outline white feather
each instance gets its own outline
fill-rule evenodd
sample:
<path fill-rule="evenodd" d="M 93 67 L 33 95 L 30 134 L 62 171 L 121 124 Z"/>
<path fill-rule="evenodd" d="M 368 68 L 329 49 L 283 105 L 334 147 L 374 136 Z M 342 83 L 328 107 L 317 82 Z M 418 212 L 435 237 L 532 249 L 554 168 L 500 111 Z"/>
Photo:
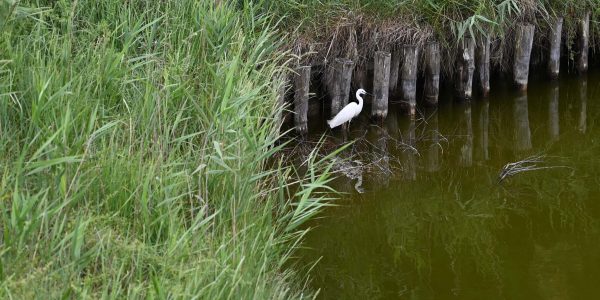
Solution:
<path fill-rule="evenodd" d="M 363 104 L 363 100 L 361 95 L 367 93 L 363 89 L 359 89 L 356 93 L 356 97 L 359 103 L 352 102 L 347 105 L 332 119 L 327 121 L 330 128 L 334 128 L 346 122 L 348 122 L 353 118 L 358 116 L 362 110 Z"/>
<path fill-rule="evenodd" d="M 356 116 L 358 108 L 358 104 L 354 102 L 351 102 L 346 106 L 332 119 L 327 121 L 330 127 L 330 128 L 334 128 L 350 120 Z"/>

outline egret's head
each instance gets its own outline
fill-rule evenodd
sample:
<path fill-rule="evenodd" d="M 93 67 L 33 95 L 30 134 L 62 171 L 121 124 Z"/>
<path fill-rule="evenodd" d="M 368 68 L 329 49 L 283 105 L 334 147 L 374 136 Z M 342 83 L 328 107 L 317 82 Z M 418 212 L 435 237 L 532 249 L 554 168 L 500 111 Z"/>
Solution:
<path fill-rule="evenodd" d="M 356 93 L 357 95 L 362 96 L 368 93 L 363 89 L 361 88 L 362 89 L 358 89 Z"/>

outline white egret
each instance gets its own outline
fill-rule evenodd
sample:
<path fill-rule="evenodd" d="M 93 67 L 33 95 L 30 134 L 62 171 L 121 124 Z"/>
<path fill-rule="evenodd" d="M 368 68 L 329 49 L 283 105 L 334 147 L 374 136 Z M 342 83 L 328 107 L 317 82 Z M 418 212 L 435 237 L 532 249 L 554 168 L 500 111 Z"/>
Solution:
<path fill-rule="evenodd" d="M 332 119 L 327 121 L 330 128 L 334 128 L 346 122 L 348 122 L 355 117 L 359 115 L 362 110 L 363 106 L 363 100 L 362 95 L 366 94 L 366 91 L 363 89 L 358 89 L 355 94 L 357 101 L 358 99 L 358 103 L 352 102 L 347 105 Z"/>

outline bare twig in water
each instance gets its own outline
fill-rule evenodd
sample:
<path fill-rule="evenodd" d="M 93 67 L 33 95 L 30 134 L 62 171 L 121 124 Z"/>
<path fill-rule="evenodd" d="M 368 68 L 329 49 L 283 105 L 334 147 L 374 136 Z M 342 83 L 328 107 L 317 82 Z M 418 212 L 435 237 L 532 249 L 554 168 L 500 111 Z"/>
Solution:
<path fill-rule="evenodd" d="M 536 156 L 531 156 L 520 161 L 509 163 L 504 166 L 501 170 L 498 176 L 498 183 L 502 183 L 504 180 L 517 174 L 529 171 L 533 171 L 546 169 L 563 168 L 571 168 L 567 166 L 554 166 L 542 165 L 546 162 L 543 160 L 547 157 L 544 155 L 534 155 Z"/>

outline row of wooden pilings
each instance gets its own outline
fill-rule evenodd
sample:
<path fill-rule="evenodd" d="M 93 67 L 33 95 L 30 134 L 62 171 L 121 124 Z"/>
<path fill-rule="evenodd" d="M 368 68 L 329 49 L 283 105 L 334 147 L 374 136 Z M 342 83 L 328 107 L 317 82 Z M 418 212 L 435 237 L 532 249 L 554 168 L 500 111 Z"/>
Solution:
<path fill-rule="evenodd" d="M 416 100 L 419 48 L 414 45 L 403 45 L 400 49 L 392 52 L 377 51 L 374 55 L 374 64 L 371 118 L 381 120 L 387 117 L 389 92 L 395 90 L 399 82 L 402 102 L 407 108 L 408 113 L 413 117 L 416 112 Z M 474 39 L 467 37 L 461 41 L 455 65 L 454 87 L 456 98 L 467 100 L 472 98 L 474 84 L 484 98 L 490 92 L 490 39 L 486 37 L 479 39 L 476 44 Z M 522 91 L 527 89 L 532 48 L 535 28 L 532 24 L 525 23 L 519 25 L 516 31 L 513 66 L 513 79 L 516 87 Z M 333 82 L 330 87 L 331 105 L 331 117 L 335 116 L 350 100 L 350 89 L 354 64 L 350 59 L 338 58 L 333 61 Z M 294 92 L 294 122 L 296 131 L 301 134 L 307 133 L 309 88 L 311 75 L 311 66 L 300 66 L 295 69 L 293 82 Z M 430 42 L 424 48 L 424 81 L 423 98 L 427 105 L 437 105 L 440 85 L 440 45 L 436 42 Z M 558 18 L 550 25 L 549 40 L 548 73 L 551 78 L 557 78 L 559 74 L 562 30 L 563 18 Z M 586 72 L 588 67 L 589 29 L 589 12 L 579 21 L 577 45 L 578 52 L 576 65 L 579 72 Z M 285 90 L 281 89 L 280 100 L 283 104 Z"/>

